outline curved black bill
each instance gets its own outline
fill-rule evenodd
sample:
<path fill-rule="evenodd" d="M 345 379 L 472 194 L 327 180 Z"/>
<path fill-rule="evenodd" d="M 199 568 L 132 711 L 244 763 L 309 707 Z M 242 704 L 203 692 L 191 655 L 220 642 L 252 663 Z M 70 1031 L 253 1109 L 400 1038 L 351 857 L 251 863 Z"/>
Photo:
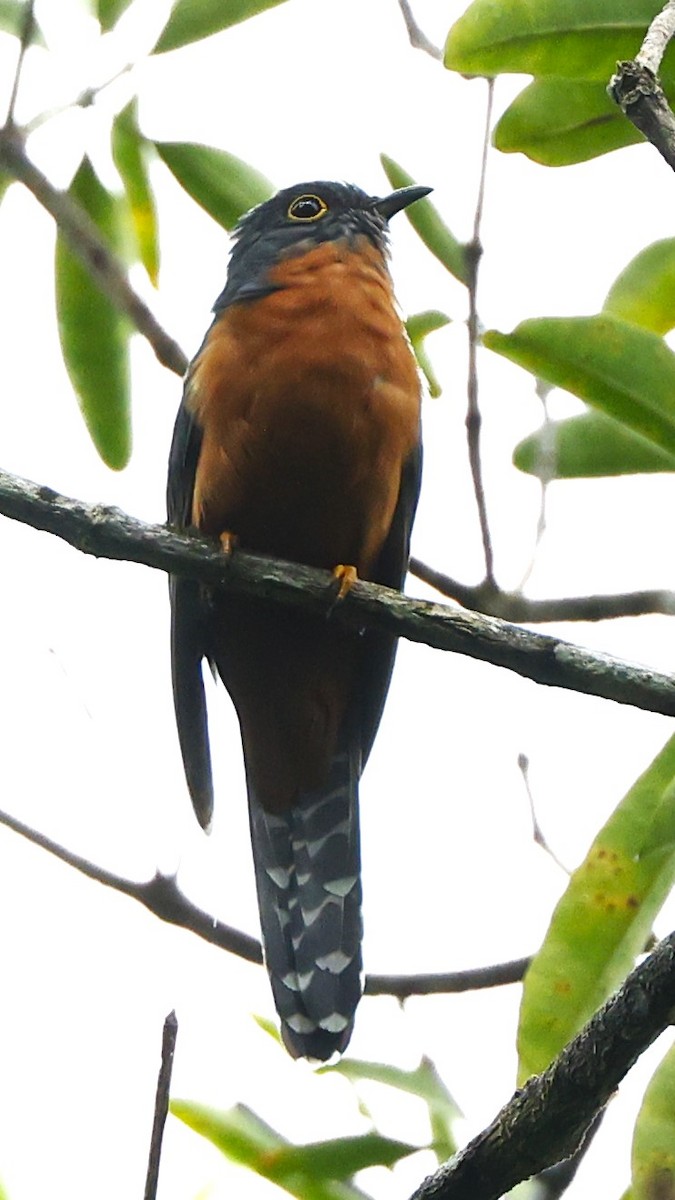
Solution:
<path fill-rule="evenodd" d="M 386 197 L 376 200 L 373 207 L 385 220 L 389 220 L 392 216 L 430 193 L 433 189 L 425 186 L 413 185 L 398 189 Z"/>

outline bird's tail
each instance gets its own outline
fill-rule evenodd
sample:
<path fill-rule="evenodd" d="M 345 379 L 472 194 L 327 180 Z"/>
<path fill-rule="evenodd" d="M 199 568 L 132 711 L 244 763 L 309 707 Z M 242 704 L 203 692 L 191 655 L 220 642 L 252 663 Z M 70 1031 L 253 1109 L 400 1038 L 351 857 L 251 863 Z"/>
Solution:
<path fill-rule="evenodd" d="M 356 1009 L 362 990 L 361 938 L 362 934 L 358 795 L 359 759 L 357 753 L 344 751 L 334 757 L 327 782 L 320 788 L 307 793 L 289 811 L 275 815 L 264 810 L 254 796 L 249 795 L 250 824 L 265 957 L 284 1043 L 292 1056 L 326 1061 L 334 1052 L 343 1052 L 350 1038 Z"/>

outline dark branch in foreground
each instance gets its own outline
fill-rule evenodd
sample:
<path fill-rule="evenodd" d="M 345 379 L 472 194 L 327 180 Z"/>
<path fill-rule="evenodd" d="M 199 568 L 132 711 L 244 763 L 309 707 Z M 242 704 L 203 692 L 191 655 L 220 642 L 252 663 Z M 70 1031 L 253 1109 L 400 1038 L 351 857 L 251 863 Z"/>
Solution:
<path fill-rule="evenodd" d="M 675 615 L 675 592 L 664 589 L 643 590 L 620 594 L 600 594 L 576 597 L 564 597 L 548 599 L 530 599 L 517 592 L 504 591 L 495 585 L 484 583 L 474 586 L 466 585 L 414 557 L 410 563 L 410 573 L 433 587 L 443 595 L 455 600 L 464 607 L 511 622 L 536 623 L 566 621 L 584 621 L 593 622 L 610 619 L 651 614 Z"/>
<path fill-rule="evenodd" d="M 658 944 L 654 952 L 630 974 L 623 985 L 564 1049 L 545 1072 L 526 1081 L 489 1126 L 416 1190 L 413 1200 L 497 1200 L 518 1183 L 577 1153 L 592 1123 L 635 1062 L 672 1021 L 675 1004 L 675 932 Z"/>
<path fill-rule="evenodd" d="M 174 1054 L 178 1029 L 176 1014 L 172 1011 L 165 1019 L 163 1030 L 161 1062 L 157 1085 L 154 1116 L 144 1196 L 144 1200 L 156 1200 L 164 1129 L 169 1106 L 169 1100 Z"/>
<path fill-rule="evenodd" d="M 262 948 L 257 939 L 219 921 L 189 901 L 178 887 L 175 876 L 168 876 L 158 873 L 150 880 L 139 883 L 117 875 L 68 850 L 9 814 L 0 810 L 0 823 L 87 877 L 142 904 L 151 913 L 166 922 L 188 930 L 211 944 L 257 965 L 262 965 Z M 445 994 L 490 988 L 521 981 L 531 960 L 526 957 L 521 959 L 486 967 L 441 974 L 401 975 L 392 974 L 367 976 L 365 984 L 365 995 L 393 995 L 401 1000 L 413 995 Z"/>
<path fill-rule="evenodd" d="M 667 45 L 675 33 L 675 0 L 668 0 L 661 12 L 656 16 L 649 27 L 642 46 L 634 60 L 619 62 L 607 90 L 626 116 L 656 148 L 671 168 L 675 170 L 675 118 L 658 79 L 658 73 Z"/>
<path fill-rule="evenodd" d="M 0 471 L 0 514 L 58 536 L 81 551 L 96 556 L 136 562 L 171 573 L 190 576 L 205 583 L 287 605 L 293 605 L 356 628 L 373 627 L 407 639 L 502 666 L 536 682 L 581 692 L 670 716 L 675 716 L 675 680 L 661 673 L 581 648 L 555 637 L 541 635 L 503 621 L 407 597 L 395 591 L 358 581 L 340 604 L 335 604 L 334 581 L 328 573 L 303 566 L 264 558 L 239 551 L 226 560 L 217 545 L 171 531 L 163 526 L 145 524 L 115 509 L 94 506 L 62 496 L 45 487 Z"/>

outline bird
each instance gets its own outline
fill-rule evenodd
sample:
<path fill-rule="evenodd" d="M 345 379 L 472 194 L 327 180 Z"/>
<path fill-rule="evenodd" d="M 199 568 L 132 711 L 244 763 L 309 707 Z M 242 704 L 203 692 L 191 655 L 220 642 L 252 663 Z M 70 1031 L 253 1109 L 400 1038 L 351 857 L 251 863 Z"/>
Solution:
<path fill-rule="evenodd" d="M 341 1054 L 349 1042 L 362 989 L 362 934 L 358 784 L 378 729 L 394 663 L 397 639 L 378 630 L 348 628 L 327 614 L 358 578 L 402 590 L 421 476 L 420 375 L 394 296 L 389 266 L 388 221 L 433 190 L 413 184 L 381 198 L 342 182 L 312 181 L 285 188 L 244 215 L 235 229 L 225 287 L 215 302 L 213 322 L 187 371 L 171 444 L 167 490 L 168 521 L 171 527 L 219 540 L 225 554 L 243 550 L 333 571 L 332 602 L 323 616 L 204 586 L 184 576 L 170 578 L 172 679 L 177 731 L 189 791 L 198 821 L 208 830 L 213 812 L 213 790 L 203 670 L 205 660 L 230 693 L 240 725 L 263 950 L 284 1044 L 291 1055 L 322 1062 Z"/>

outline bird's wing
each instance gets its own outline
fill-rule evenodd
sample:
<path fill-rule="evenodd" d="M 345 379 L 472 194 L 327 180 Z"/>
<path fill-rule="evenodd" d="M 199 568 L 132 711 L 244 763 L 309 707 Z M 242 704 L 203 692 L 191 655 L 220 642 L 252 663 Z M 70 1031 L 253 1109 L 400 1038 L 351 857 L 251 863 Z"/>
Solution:
<path fill-rule="evenodd" d="M 359 709 L 354 714 L 361 746 L 361 770 L 365 767 L 379 726 L 392 674 L 397 646 L 397 639 L 388 634 L 367 628 L 364 632 L 358 693 Z M 400 591 L 403 587 L 408 567 L 411 531 L 419 496 L 422 466 L 422 447 L 420 442 L 405 464 L 402 473 L 399 495 L 391 527 L 372 576 L 374 582 Z"/>
<path fill-rule="evenodd" d="M 205 695 L 201 664 L 206 651 L 206 637 L 204 627 L 204 605 L 199 582 L 183 577 L 171 576 L 170 581 L 171 623 L 171 658 L 174 704 L 180 746 L 187 780 L 195 812 L 202 827 L 209 828 L 213 810 L 213 793 Z M 188 410 L 185 398 L 189 384 L 189 376 L 175 424 L 169 460 L 167 491 L 167 510 L 169 523 L 181 530 L 192 526 L 192 501 L 202 438 L 198 423 Z"/>

